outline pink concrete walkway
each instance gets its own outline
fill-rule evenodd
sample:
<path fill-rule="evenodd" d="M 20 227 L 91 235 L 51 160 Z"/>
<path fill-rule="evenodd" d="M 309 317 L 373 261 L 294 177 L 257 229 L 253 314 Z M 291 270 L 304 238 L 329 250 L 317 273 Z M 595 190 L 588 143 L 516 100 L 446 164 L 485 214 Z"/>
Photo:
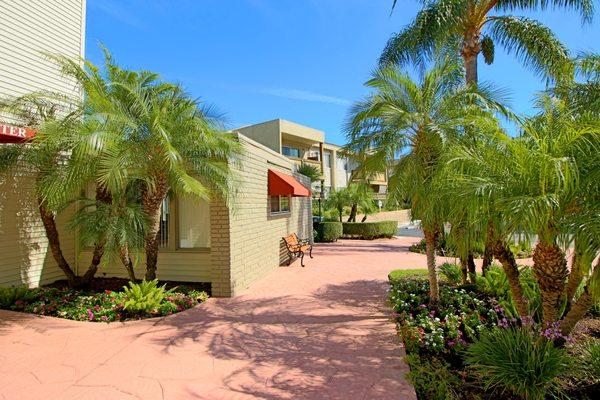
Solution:
<path fill-rule="evenodd" d="M 398 267 L 416 268 L 425 266 L 423 256 L 406 252 L 406 247 L 413 239 L 370 241 L 346 241 L 318 246 L 304 270 L 297 263 L 274 271 L 244 294 L 232 299 L 212 299 L 194 309 L 166 318 L 125 323 L 104 324 L 79 322 L 0 311 L 0 398 L 9 400 L 44 399 L 97 399 L 101 400 L 134 399 L 415 399 L 414 391 L 403 377 L 407 370 L 393 324 L 384 305 L 387 272 Z"/>

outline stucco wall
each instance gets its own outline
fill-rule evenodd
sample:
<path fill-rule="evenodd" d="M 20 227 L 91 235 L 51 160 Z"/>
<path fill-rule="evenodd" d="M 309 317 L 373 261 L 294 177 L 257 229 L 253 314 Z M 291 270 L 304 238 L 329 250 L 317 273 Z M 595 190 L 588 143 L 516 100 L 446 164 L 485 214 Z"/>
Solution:
<path fill-rule="evenodd" d="M 245 137 L 240 135 L 244 150 L 244 154 L 236 167 L 240 190 L 236 198 L 234 206 L 227 211 L 223 208 L 212 213 L 213 230 L 219 231 L 230 244 L 221 248 L 211 247 L 215 280 L 213 287 L 213 293 L 218 288 L 215 294 L 221 296 L 234 295 L 245 289 L 287 260 L 287 255 L 283 244 L 282 237 L 294 232 L 304 238 L 312 238 L 311 201 L 309 197 L 292 197 L 291 213 L 273 216 L 269 214 L 268 175 L 269 168 L 292 175 L 293 166 L 290 160 Z M 296 173 L 295 178 L 308 187 L 309 183 L 308 179 Z M 226 232 L 222 231 L 228 224 L 230 230 Z"/>

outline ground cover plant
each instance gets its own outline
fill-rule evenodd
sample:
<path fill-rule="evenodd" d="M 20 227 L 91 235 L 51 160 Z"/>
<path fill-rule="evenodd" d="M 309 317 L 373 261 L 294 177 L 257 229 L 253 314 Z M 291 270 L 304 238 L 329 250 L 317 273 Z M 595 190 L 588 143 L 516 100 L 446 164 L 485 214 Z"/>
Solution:
<path fill-rule="evenodd" d="M 58 285 L 28 289 L 24 287 L 18 287 L 0 288 L 0 308 L 9 310 L 63 318 L 81 321 L 102 322 L 123 321 L 170 315 L 193 307 L 205 301 L 209 296 L 206 292 L 184 284 L 174 285 L 170 282 L 161 284 L 156 280 L 136 283 L 130 282 L 125 286 L 115 286 L 116 282 L 123 284 L 125 280 L 106 280 L 108 289 L 100 289 L 102 279 L 98 279 L 95 288 L 81 289 L 70 288 L 66 285 Z"/>
<path fill-rule="evenodd" d="M 592 399 L 600 393 L 600 375 L 597 369 L 599 363 L 595 358 L 600 350 L 600 320 L 589 314 L 571 337 L 562 336 L 558 324 L 548 326 L 539 322 L 541 317 L 533 313 L 533 317 L 520 319 L 514 309 L 507 283 L 498 283 L 506 279 L 500 267 L 492 267 L 489 281 L 478 280 L 477 285 L 463 285 L 456 278 L 458 266 L 449 264 L 441 276 L 438 303 L 431 305 L 426 270 L 397 270 L 390 273 L 389 300 L 394 311 L 399 333 L 403 341 L 411 371 L 407 376 L 414 385 L 420 399 L 543 399 L 553 397 L 559 399 Z M 536 282 L 529 269 L 522 267 L 520 276 L 524 285 Z"/>

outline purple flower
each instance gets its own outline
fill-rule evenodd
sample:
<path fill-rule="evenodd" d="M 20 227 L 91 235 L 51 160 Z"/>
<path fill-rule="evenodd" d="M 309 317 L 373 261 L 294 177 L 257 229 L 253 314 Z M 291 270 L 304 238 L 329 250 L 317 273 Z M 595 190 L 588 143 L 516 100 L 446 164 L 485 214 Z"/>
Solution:
<path fill-rule="evenodd" d="M 88 319 L 89 321 L 93 321 L 95 317 L 93 312 L 89 309 L 87 309 L 87 313 Z"/>

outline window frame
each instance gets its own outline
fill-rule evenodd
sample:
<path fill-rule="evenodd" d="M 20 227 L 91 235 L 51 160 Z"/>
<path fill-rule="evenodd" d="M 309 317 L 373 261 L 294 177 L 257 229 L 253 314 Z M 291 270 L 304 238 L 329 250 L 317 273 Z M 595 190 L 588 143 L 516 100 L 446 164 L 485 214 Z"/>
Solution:
<path fill-rule="evenodd" d="M 179 198 L 174 194 L 170 193 L 168 196 L 169 206 L 169 220 L 168 224 L 169 234 L 167 238 L 167 245 L 159 247 L 159 251 L 168 252 L 210 252 L 211 247 L 180 247 L 179 220 L 179 208 L 178 204 Z"/>
<path fill-rule="evenodd" d="M 290 195 L 269 195 L 269 215 L 277 216 L 291 214 L 292 210 L 292 201 Z M 287 210 L 281 210 L 282 202 L 283 198 L 287 199 Z M 273 204 L 274 198 L 277 198 L 278 206 L 278 211 L 273 211 Z"/>
<path fill-rule="evenodd" d="M 300 158 L 301 158 L 301 152 L 300 148 L 294 147 L 292 146 L 282 145 L 282 154 L 287 157 Z M 297 155 L 289 154 L 286 154 L 286 150 L 283 149 L 287 149 L 290 154 L 292 150 L 295 152 L 297 152 Z"/>

